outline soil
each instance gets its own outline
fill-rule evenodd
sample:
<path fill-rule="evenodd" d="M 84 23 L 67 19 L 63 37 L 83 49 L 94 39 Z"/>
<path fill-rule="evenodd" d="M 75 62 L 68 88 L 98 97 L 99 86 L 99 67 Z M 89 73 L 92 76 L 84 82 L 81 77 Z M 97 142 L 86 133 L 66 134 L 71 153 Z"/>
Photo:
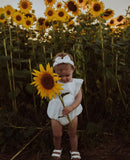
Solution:
<path fill-rule="evenodd" d="M 130 138 L 126 138 L 128 139 L 124 141 L 124 137 L 118 137 L 117 140 L 114 136 L 114 138 L 112 138 L 108 141 L 97 142 L 95 146 L 94 147 L 90 147 L 87 149 L 80 149 L 80 153 L 81 153 L 82 160 L 130 160 L 130 141 L 127 140 Z M 25 149 L 21 154 L 14 159 L 15 160 L 53 160 L 47 152 L 43 153 L 39 152 L 35 153 L 31 153 L 29 149 Z M 0 160 L 11 160 L 12 156 L 16 154 L 16 152 L 12 153 L 6 153 L 0 154 Z M 70 154 L 68 148 L 64 148 L 61 160 L 70 160 Z"/>

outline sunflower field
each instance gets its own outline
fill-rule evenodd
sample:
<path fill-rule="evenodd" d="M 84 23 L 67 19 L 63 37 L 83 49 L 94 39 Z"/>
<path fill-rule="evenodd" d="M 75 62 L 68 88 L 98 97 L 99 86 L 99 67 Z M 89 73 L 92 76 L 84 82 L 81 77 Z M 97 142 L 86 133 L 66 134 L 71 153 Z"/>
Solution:
<path fill-rule="evenodd" d="M 127 142 L 130 134 L 129 116 L 130 118 L 129 97 L 129 81 L 130 71 L 128 67 L 129 63 L 130 41 L 130 5 L 126 11 L 126 16 L 120 15 L 114 18 L 114 10 L 105 7 L 101 0 L 69 0 L 65 1 L 51 0 L 44 0 L 45 4 L 45 11 L 41 17 L 37 18 L 33 9 L 31 0 L 19 0 L 18 8 L 16 9 L 9 5 L 5 6 L 4 8 L 0 7 L 0 153 L 9 153 L 7 159 L 14 160 L 19 160 L 22 154 L 24 160 L 28 159 L 25 155 L 29 153 L 33 158 L 29 160 L 39 160 L 43 157 L 49 157 L 53 147 L 52 142 L 51 124 L 46 112 L 49 99 L 40 98 L 35 87 L 31 85 L 33 78 L 32 73 L 33 69 L 38 69 L 41 63 L 45 68 L 48 63 L 52 66 L 53 57 L 58 53 L 63 51 L 71 54 L 74 58 L 76 69 L 74 73 L 74 77 L 85 79 L 82 88 L 83 97 L 82 101 L 83 111 L 79 118 L 78 134 L 79 138 L 79 150 L 81 150 L 82 157 L 86 160 L 86 150 L 95 146 L 97 142 L 106 137 L 117 136 L 122 135 Z M 66 142 L 70 143 L 65 131 L 63 136 L 65 140 L 64 143 L 66 151 L 68 148 Z"/>

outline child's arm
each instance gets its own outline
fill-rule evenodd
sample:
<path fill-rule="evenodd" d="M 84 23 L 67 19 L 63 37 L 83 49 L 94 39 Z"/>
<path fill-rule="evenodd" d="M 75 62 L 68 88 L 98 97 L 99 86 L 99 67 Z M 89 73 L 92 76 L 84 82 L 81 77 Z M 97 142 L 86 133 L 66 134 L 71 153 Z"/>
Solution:
<path fill-rule="evenodd" d="M 75 101 L 70 105 L 64 108 L 62 112 L 63 115 L 67 115 L 77 107 L 79 107 L 77 106 L 81 103 L 82 97 L 82 95 L 81 88 L 75 98 Z"/>

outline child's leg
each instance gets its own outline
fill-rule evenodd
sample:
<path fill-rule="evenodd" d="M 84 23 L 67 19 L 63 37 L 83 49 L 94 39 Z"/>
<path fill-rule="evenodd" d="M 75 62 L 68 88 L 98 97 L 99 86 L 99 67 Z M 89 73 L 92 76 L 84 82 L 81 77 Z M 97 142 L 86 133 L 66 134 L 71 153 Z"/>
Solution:
<path fill-rule="evenodd" d="M 61 144 L 62 130 L 62 125 L 56 120 L 52 119 L 51 122 L 52 129 L 53 135 L 53 141 L 55 149 L 59 150 L 60 148 L 61 150 Z"/>
<path fill-rule="evenodd" d="M 78 142 L 77 131 L 78 117 L 75 117 L 72 121 L 72 127 L 69 123 L 68 128 L 68 133 L 70 140 L 71 147 L 71 151 L 77 151 L 78 149 Z"/>

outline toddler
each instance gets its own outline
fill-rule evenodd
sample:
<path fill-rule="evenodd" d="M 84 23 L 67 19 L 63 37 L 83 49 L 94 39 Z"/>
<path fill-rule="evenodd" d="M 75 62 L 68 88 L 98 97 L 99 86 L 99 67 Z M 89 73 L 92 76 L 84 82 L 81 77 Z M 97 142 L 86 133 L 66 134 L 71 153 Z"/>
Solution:
<path fill-rule="evenodd" d="M 77 130 L 78 120 L 78 116 L 82 111 L 82 105 L 80 104 L 82 99 L 81 84 L 82 86 L 83 80 L 81 79 L 73 78 L 73 73 L 75 69 L 73 58 L 70 54 L 62 52 L 63 53 L 59 53 L 55 56 L 53 65 L 54 71 L 62 78 L 57 82 L 63 84 L 62 88 L 64 88 L 65 89 L 60 92 L 63 93 L 69 92 L 70 93 L 62 97 L 65 105 L 64 109 L 63 106 L 58 96 L 56 96 L 56 98 L 51 100 L 48 105 L 47 112 L 48 115 L 51 120 L 51 124 L 52 128 L 53 136 L 54 149 L 52 153 L 52 157 L 56 160 L 60 160 L 62 152 L 61 146 L 62 130 L 63 126 L 67 126 L 67 131 L 69 136 L 71 147 L 71 152 L 70 150 L 71 158 L 73 160 L 77 160 L 81 159 L 80 153 L 78 151 L 78 143 Z M 72 126 L 69 122 L 67 118 L 67 115 L 69 115 L 71 122 L 72 120 Z"/>

